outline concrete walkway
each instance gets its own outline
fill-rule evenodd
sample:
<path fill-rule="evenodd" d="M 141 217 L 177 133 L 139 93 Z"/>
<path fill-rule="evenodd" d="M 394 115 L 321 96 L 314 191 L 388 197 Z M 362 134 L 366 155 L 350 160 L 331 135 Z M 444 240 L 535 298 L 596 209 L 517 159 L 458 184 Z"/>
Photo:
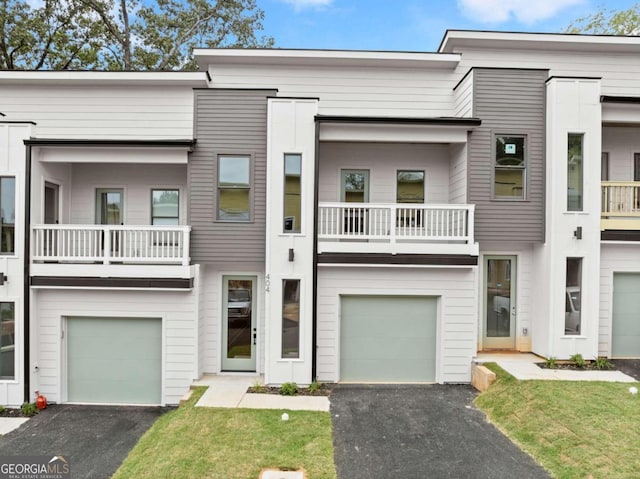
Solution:
<path fill-rule="evenodd" d="M 511 375 L 520 380 L 552 380 L 575 381 L 596 381 L 629 383 L 637 381 L 634 378 L 619 371 L 599 371 L 591 370 L 579 371 L 551 369 L 542 369 L 534 363 L 544 362 L 544 359 L 536 355 L 529 353 L 479 353 L 476 359 L 478 363 L 495 362 Z"/>
<path fill-rule="evenodd" d="M 5 435 L 14 430 L 18 428 L 23 424 L 29 420 L 29 418 L 20 418 L 4 417 L 0 417 L 0 435 Z"/>
<path fill-rule="evenodd" d="M 193 386 L 207 386 L 208 388 L 197 403 L 196 407 L 243 408 L 260 409 L 279 409 L 313 411 L 329 411 L 329 398 L 325 396 L 285 396 L 270 394 L 264 394 L 246 393 L 247 389 L 257 383 L 264 384 L 263 377 L 255 375 L 206 375 L 199 380 L 194 382 Z"/>

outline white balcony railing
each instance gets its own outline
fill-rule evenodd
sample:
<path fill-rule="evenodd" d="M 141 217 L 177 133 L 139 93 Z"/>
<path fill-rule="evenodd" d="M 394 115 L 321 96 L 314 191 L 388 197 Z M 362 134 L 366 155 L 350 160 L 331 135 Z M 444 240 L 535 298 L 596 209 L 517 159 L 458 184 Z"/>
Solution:
<path fill-rule="evenodd" d="M 320 252 L 346 250 L 344 245 L 336 249 L 336 243 L 347 242 L 352 245 L 346 249 L 355 251 L 422 252 L 427 253 L 435 249 L 428 246 L 437 244 L 452 245 L 474 245 L 474 205 L 442 204 L 383 204 L 361 203 L 320 203 L 318 211 L 318 239 Z M 388 248 L 383 246 L 364 248 L 354 245 L 353 242 L 388 245 Z M 406 247 L 411 244 L 420 246 L 418 248 Z"/>
<path fill-rule="evenodd" d="M 190 226 L 151 226 L 105 225 L 48 224 L 32 226 L 32 258 L 34 262 L 86 263 L 98 262 L 103 264 L 122 263 L 166 264 L 189 265 L 189 246 Z"/>

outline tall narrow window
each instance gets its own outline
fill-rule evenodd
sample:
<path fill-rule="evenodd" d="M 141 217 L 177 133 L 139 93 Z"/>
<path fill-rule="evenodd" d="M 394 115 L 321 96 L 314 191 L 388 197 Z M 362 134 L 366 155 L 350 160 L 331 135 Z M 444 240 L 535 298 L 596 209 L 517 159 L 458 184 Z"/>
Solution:
<path fill-rule="evenodd" d="M 175 189 L 153 189 L 151 192 L 151 208 L 152 212 L 151 225 L 179 225 L 179 190 Z"/>
<path fill-rule="evenodd" d="M 15 177 L 2 177 L 0 180 L 0 212 L 1 216 L 0 221 L 0 254 L 13 254 L 15 251 Z"/>
<path fill-rule="evenodd" d="M 526 156 L 525 152 L 526 148 L 525 136 L 506 136 L 498 135 L 495 142 L 496 147 L 495 152 L 494 175 L 494 198 L 503 199 L 525 199 L 526 173 Z"/>
<path fill-rule="evenodd" d="M 581 294 L 582 272 L 582 258 L 567 258 L 566 271 L 565 308 L 565 335 L 577 335 L 581 334 Z"/>
<path fill-rule="evenodd" d="M 634 153 L 634 181 L 640 181 L 640 153 Z"/>
<path fill-rule="evenodd" d="M 583 144 L 584 134 L 568 133 L 568 169 L 567 177 L 568 181 L 567 206 L 567 211 L 583 211 Z"/>
<path fill-rule="evenodd" d="M 302 156 L 299 154 L 284 154 L 284 224 L 283 229 L 285 233 L 301 233 L 301 180 Z"/>
<path fill-rule="evenodd" d="M 282 358 L 287 359 L 300 358 L 300 280 L 284 279 L 282 286 L 283 291 L 282 314 Z"/>
<path fill-rule="evenodd" d="M 602 152 L 601 157 L 601 181 L 609 181 L 609 153 L 607 152 Z"/>
<path fill-rule="evenodd" d="M 15 379 L 15 304 L 10 302 L 0 302 L 0 379 Z"/>
<path fill-rule="evenodd" d="M 233 221 L 250 221 L 250 158 L 247 156 L 220 156 L 218 159 L 218 212 L 217 216 L 218 220 Z"/>

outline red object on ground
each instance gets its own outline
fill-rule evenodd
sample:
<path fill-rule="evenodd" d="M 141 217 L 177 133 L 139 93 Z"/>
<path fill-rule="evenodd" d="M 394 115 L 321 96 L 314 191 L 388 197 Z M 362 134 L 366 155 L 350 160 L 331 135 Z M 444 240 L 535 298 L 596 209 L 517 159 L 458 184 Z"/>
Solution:
<path fill-rule="evenodd" d="M 37 391 L 36 392 L 37 396 L 35 401 L 36 407 L 40 410 L 45 409 L 47 406 L 47 402 L 46 397 L 42 395 Z"/>

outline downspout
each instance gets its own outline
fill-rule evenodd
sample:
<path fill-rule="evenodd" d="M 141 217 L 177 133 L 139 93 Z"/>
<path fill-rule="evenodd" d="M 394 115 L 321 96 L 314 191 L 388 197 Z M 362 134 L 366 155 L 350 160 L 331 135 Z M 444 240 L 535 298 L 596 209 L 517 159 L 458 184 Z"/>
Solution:
<path fill-rule="evenodd" d="M 23 283 L 24 287 L 23 296 L 23 311 L 24 359 L 24 395 L 23 402 L 29 402 L 30 396 L 30 378 L 31 374 L 30 353 L 30 239 L 31 195 L 31 176 L 32 146 L 25 141 L 26 149 L 25 181 L 24 224 L 24 272 Z"/>
<path fill-rule="evenodd" d="M 319 139 L 320 125 L 316 120 L 315 127 L 315 153 L 314 158 L 315 164 L 314 189 L 313 242 L 313 270 L 312 287 L 313 291 L 312 312 L 312 380 L 316 380 L 317 370 L 317 282 L 318 272 L 317 249 L 318 243 L 318 196 L 319 176 L 319 147 L 320 143 Z"/>

